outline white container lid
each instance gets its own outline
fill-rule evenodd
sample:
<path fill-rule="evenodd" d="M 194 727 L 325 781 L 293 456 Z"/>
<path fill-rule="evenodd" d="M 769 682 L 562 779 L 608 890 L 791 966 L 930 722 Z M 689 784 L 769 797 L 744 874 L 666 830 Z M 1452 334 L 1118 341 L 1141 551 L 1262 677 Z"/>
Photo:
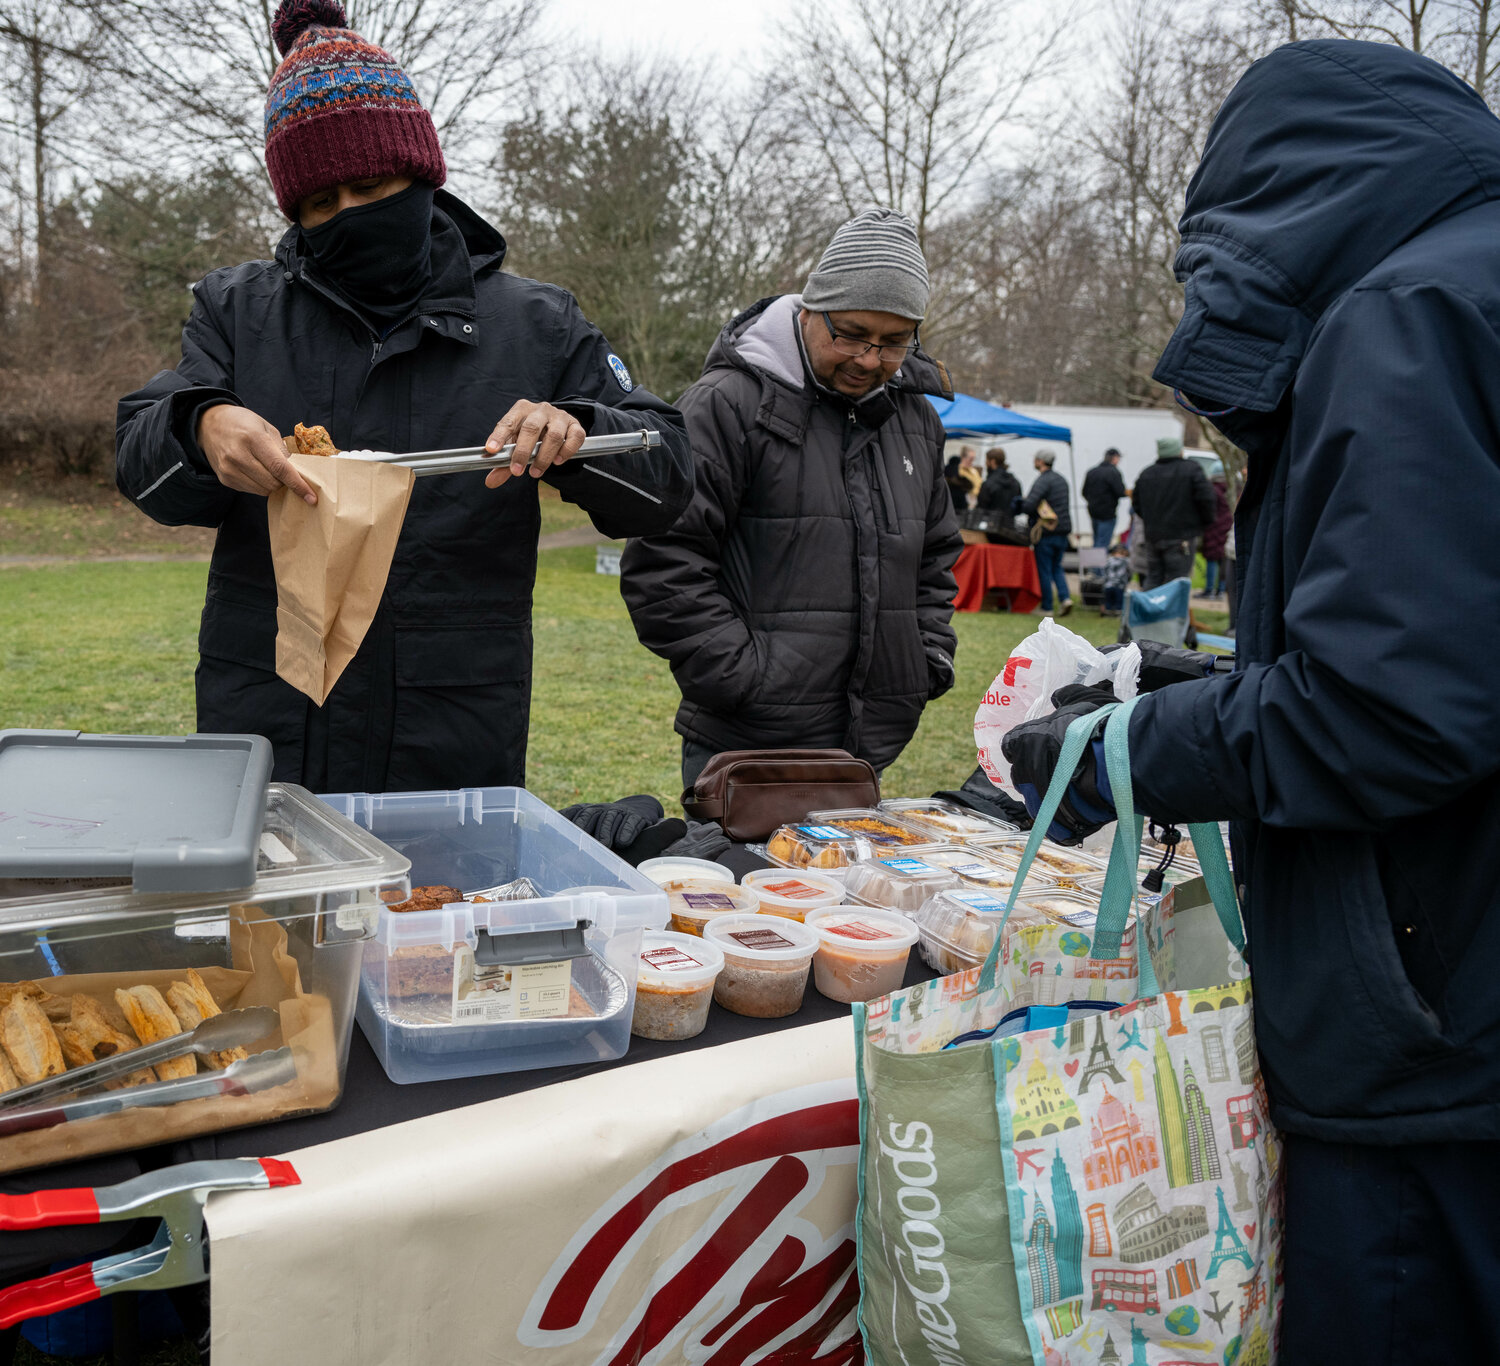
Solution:
<path fill-rule="evenodd" d="M 807 928 L 817 933 L 823 943 L 849 954 L 888 957 L 915 944 L 920 933 L 911 919 L 899 913 L 866 907 L 841 906 L 821 909 L 808 915 Z"/>
<path fill-rule="evenodd" d="M 755 870 L 744 875 L 740 885 L 756 889 L 763 906 L 772 905 L 800 911 L 839 903 L 845 895 L 840 880 L 824 872 L 805 870 L 793 871 L 778 867 Z"/>
<path fill-rule="evenodd" d="M 728 956 L 744 960 L 790 962 L 811 960 L 821 943 L 820 937 L 803 923 L 778 917 L 756 915 L 725 915 L 709 923 L 704 930 L 704 940 L 717 946 Z"/>
<path fill-rule="evenodd" d="M 639 983 L 644 986 L 680 990 L 712 983 L 724 966 L 724 955 L 717 946 L 700 937 L 669 931 L 648 931 L 643 934 L 639 963 Z"/>
<path fill-rule="evenodd" d="M 754 887 L 740 887 L 732 881 L 693 877 L 666 881 L 662 885 L 667 894 L 670 912 L 695 919 L 702 919 L 730 913 L 750 914 L 758 911 L 759 897 Z"/>
<path fill-rule="evenodd" d="M 735 877 L 732 871 L 723 865 L 712 861 L 683 856 L 673 856 L 669 855 L 642 861 L 636 870 L 660 885 L 688 878 L 716 880 L 722 882 L 735 883 Z"/>

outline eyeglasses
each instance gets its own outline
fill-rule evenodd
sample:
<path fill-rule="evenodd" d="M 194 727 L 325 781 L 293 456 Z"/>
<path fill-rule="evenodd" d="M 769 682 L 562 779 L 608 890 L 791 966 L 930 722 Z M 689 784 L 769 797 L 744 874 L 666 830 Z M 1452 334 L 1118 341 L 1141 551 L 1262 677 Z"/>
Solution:
<path fill-rule="evenodd" d="M 912 341 L 902 344 L 878 344 L 856 337 L 840 334 L 836 330 L 829 314 L 825 312 L 821 314 L 829 333 L 833 349 L 842 355 L 851 358 L 861 358 L 873 349 L 882 363 L 900 363 L 913 353 L 919 344 L 918 333 L 914 331 Z"/>

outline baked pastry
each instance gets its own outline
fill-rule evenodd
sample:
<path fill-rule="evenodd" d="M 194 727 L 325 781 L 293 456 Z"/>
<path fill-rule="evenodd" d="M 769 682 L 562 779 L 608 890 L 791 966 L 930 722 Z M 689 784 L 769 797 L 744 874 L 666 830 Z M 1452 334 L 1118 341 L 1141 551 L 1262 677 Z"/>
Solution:
<path fill-rule="evenodd" d="M 321 425 L 305 426 L 301 423 L 297 423 L 294 428 L 294 439 L 299 455 L 335 456 L 338 452 L 327 429 Z"/>
<path fill-rule="evenodd" d="M 147 984 L 128 989 L 117 989 L 115 993 L 116 1002 L 142 1044 L 148 1044 L 183 1033 L 179 1022 L 157 989 Z M 156 1064 L 156 1070 L 162 1081 L 195 1075 L 197 1069 L 196 1058 L 189 1054 Z"/>
<path fill-rule="evenodd" d="M 25 981 L 18 983 L 0 983 L 0 1010 L 17 995 L 25 996 L 33 1000 L 42 1008 L 48 1019 L 55 1023 L 68 1021 L 70 1017 L 70 999 L 50 993 L 34 981 Z"/>
<path fill-rule="evenodd" d="M 60 1074 L 66 1070 L 64 1055 L 51 1023 L 42 1008 L 31 995 L 17 991 L 0 1012 L 0 1040 L 20 1082 L 29 1085 Z"/>
<path fill-rule="evenodd" d="M 0 1093 L 16 1089 L 21 1084 L 8 1058 L 3 1051 L 0 1051 Z"/>
<path fill-rule="evenodd" d="M 459 888 L 443 885 L 413 887 L 411 897 L 406 901 L 390 906 L 392 912 L 406 912 L 438 909 L 446 905 L 464 901 L 464 895 Z"/>
<path fill-rule="evenodd" d="M 220 1009 L 199 974 L 194 970 L 188 968 L 185 981 L 172 982 L 167 991 L 165 998 L 185 1033 L 190 1032 L 206 1019 L 221 1013 Z M 242 1046 L 210 1053 L 207 1059 L 210 1069 L 220 1069 L 249 1056 Z"/>
<path fill-rule="evenodd" d="M 452 997 L 456 951 L 439 946 L 428 945 L 397 949 L 390 954 L 387 970 L 388 991 L 391 998 L 407 1000 L 422 996 L 437 996 Z"/>
<path fill-rule="evenodd" d="M 85 994 L 77 994 L 71 998 L 71 1018 L 69 1022 L 53 1026 L 69 1066 L 84 1066 L 138 1047 L 138 1040 L 113 1027 L 98 1000 Z M 107 1089 L 120 1089 L 152 1082 L 157 1079 L 155 1071 L 148 1066 L 104 1084 Z"/>

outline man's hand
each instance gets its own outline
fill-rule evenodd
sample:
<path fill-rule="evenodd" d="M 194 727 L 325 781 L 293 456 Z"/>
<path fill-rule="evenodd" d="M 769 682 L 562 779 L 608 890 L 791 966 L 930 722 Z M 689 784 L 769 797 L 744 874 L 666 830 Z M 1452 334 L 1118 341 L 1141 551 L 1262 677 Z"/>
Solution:
<path fill-rule="evenodd" d="M 580 448 L 586 436 L 584 428 L 574 417 L 551 404 L 519 400 L 497 425 L 486 443 L 486 452 L 496 454 L 506 445 L 514 443 L 515 449 L 511 463 L 491 471 L 486 477 L 486 487 L 498 488 L 513 476 L 518 476 L 526 472 L 528 455 L 535 447 L 535 454 L 530 457 L 530 472 L 533 478 L 540 478 L 548 468 L 563 463 Z"/>
<path fill-rule="evenodd" d="M 274 426 L 244 407 L 225 403 L 208 408 L 199 419 L 197 441 L 220 483 L 231 489 L 266 497 L 281 486 L 289 487 L 309 505 L 316 505 L 318 496 L 292 465 L 282 438 Z"/>

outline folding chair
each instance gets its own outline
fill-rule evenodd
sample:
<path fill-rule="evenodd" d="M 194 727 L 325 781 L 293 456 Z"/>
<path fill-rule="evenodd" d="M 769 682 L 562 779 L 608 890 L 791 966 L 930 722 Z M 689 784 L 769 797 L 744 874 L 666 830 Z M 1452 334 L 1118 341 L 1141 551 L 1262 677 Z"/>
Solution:
<path fill-rule="evenodd" d="M 1149 640 L 1177 647 L 1184 646 L 1190 625 L 1191 579 L 1183 577 L 1149 590 L 1127 590 L 1118 639 L 1122 644 L 1133 640 Z"/>

